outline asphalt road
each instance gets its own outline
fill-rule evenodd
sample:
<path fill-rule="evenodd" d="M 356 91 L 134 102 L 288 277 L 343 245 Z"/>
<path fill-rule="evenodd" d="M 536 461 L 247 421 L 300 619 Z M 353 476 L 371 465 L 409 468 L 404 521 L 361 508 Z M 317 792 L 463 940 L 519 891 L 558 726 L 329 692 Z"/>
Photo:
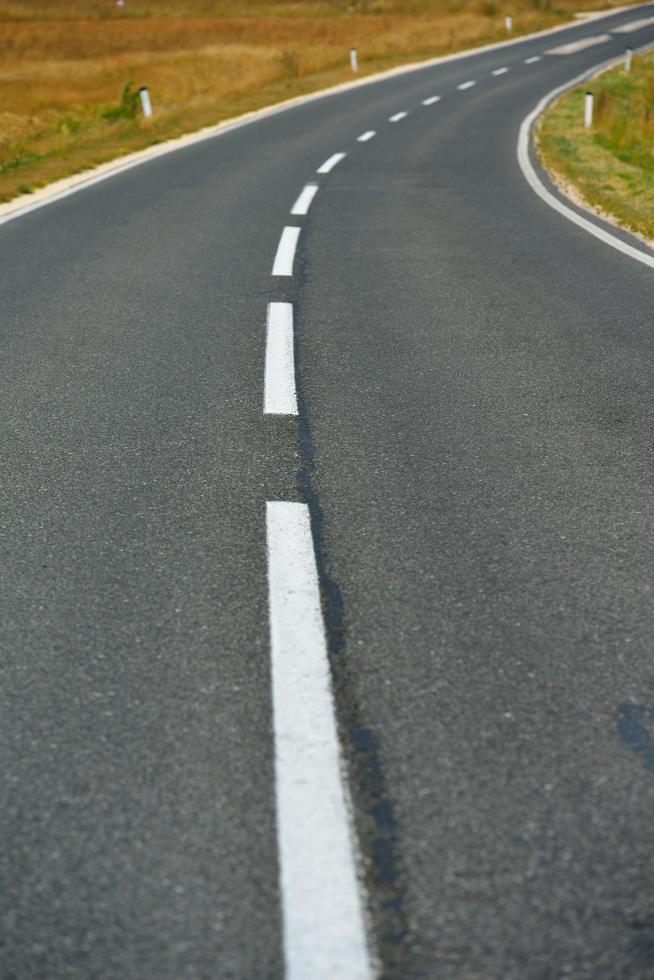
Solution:
<path fill-rule="evenodd" d="M 515 157 L 519 123 L 544 93 L 604 59 L 654 38 L 654 25 L 569 55 L 544 55 L 545 50 L 654 13 L 653 5 L 312 101 L 136 168 L 0 227 L 0 528 L 2 605 L 0 675 L 0 977 L 4 980 L 276 980 L 284 975 L 276 818 L 265 502 L 304 501 L 311 513 L 339 729 L 354 812 L 373 969 L 387 980 L 635 980 L 654 976 L 654 661 L 652 439 L 654 356 L 652 270 L 609 248 L 547 207 L 526 184 Z M 294 303 L 299 417 L 263 415 L 266 307 L 270 301 Z M 293 276 L 270 276 L 281 232 L 286 224 L 302 227 Z M 320 185 L 307 216 L 290 218 L 292 204 L 310 181 Z M 336 151 L 348 154 L 326 175 L 315 170 Z"/>

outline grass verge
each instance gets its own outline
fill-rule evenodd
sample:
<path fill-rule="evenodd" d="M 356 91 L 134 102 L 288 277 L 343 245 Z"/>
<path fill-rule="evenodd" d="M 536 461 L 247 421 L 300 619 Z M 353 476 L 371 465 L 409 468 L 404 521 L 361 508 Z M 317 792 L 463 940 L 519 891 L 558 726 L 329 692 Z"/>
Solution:
<path fill-rule="evenodd" d="M 598 0 L 489 0 L 174 0 L 127 0 L 123 8 L 112 0 L 0 0 L 0 201 L 6 201 L 56 180 L 119 156 L 272 103 L 351 79 L 348 60 L 350 46 L 359 49 L 360 75 L 505 38 L 504 14 L 512 13 L 515 35 L 550 27 L 571 18 L 573 10 L 598 7 Z M 149 87 L 156 114 L 147 126 L 129 94 L 143 84 Z"/>
<path fill-rule="evenodd" d="M 571 188 L 589 204 L 615 219 L 621 225 L 652 241 L 654 237 L 654 53 L 649 52 L 634 57 L 630 74 L 621 65 L 564 94 L 540 118 L 536 131 L 538 149 L 543 164 L 564 187 Z M 583 127 L 583 103 L 586 90 L 594 94 L 594 116 L 592 129 Z"/>

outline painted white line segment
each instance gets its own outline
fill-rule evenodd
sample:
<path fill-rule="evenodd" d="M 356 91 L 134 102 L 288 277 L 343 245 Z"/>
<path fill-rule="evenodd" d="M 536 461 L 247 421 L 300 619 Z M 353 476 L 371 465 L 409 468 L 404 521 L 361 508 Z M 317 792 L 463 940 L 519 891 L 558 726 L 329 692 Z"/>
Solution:
<path fill-rule="evenodd" d="M 576 53 L 585 49 L 605 42 L 611 40 L 611 34 L 604 34 L 583 39 L 556 47 L 548 50 L 545 54 L 554 55 L 568 55 Z"/>
<path fill-rule="evenodd" d="M 300 227 L 286 226 L 283 230 L 278 247 L 273 266 L 272 273 L 273 276 L 292 276 L 293 272 L 293 265 L 298 241 L 301 230 Z"/>
<path fill-rule="evenodd" d="M 612 29 L 612 33 L 630 33 L 634 31 L 639 30 L 654 23 L 654 17 L 650 17 L 648 18 L 643 18 Z"/>
<path fill-rule="evenodd" d="M 322 174 L 327 174 L 339 163 L 346 157 L 346 153 L 340 152 L 334 154 L 330 157 L 317 169 L 317 173 Z"/>
<path fill-rule="evenodd" d="M 369 130 L 363 133 L 357 138 L 359 142 L 366 142 L 372 139 L 376 135 L 376 131 Z"/>
<path fill-rule="evenodd" d="M 287 980 L 372 980 L 373 974 L 368 951 L 348 805 L 342 773 L 313 542 L 308 507 L 303 503 L 267 502 L 268 571 L 273 714 L 280 887 L 283 912 L 283 942 Z"/>
<path fill-rule="evenodd" d="M 436 95 L 428 98 L 422 101 L 422 106 L 430 106 L 440 101 L 441 97 Z"/>
<path fill-rule="evenodd" d="M 477 83 L 473 80 L 472 80 L 462 83 L 457 86 L 458 90 L 465 90 L 474 86 Z"/>
<path fill-rule="evenodd" d="M 541 60 L 541 56 L 533 56 L 524 60 L 525 65 L 526 64 L 532 64 L 540 61 Z"/>
<path fill-rule="evenodd" d="M 314 184 L 310 184 L 305 186 L 292 208 L 291 213 L 293 215 L 306 215 L 318 190 L 318 185 Z"/>
<path fill-rule="evenodd" d="M 389 117 L 389 121 L 394 123 L 399 121 L 407 117 L 408 112 L 404 111 L 401 111 Z"/>
<path fill-rule="evenodd" d="M 517 149 L 518 162 L 524 176 L 534 192 L 548 205 L 569 220 L 601 241 L 628 256 L 654 269 L 654 254 L 646 252 L 627 243 L 566 205 L 547 188 L 536 172 L 531 162 L 529 151 L 530 135 L 531 129 L 536 120 L 553 100 L 567 90 L 585 81 L 603 68 L 609 67 L 622 61 L 623 55 L 601 66 L 597 66 L 578 76 L 570 82 L 558 87 L 543 97 L 523 121 L 520 127 Z"/>
<path fill-rule="evenodd" d="M 264 414 L 292 415 L 296 416 L 298 412 L 295 376 L 294 353 L 293 310 L 292 304 L 283 302 L 273 302 L 268 305 L 264 392 Z"/>
<path fill-rule="evenodd" d="M 494 76 L 498 76 L 508 72 L 510 68 L 506 67 L 502 67 L 495 70 L 493 70 L 491 74 Z"/>

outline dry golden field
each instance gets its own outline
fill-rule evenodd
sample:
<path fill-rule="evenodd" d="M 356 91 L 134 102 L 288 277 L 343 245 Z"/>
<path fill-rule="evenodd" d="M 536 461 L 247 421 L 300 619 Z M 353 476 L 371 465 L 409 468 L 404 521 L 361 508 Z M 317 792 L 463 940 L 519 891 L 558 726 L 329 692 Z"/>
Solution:
<path fill-rule="evenodd" d="M 347 53 L 353 45 L 359 49 L 361 74 L 503 38 L 504 13 L 513 14 L 515 34 L 536 30 L 570 18 L 574 11 L 598 7 L 598 0 L 302 0 L 128 0 L 121 10 L 113 0 L 0 0 L 0 202 L 56 179 L 130 151 L 258 107 L 351 78 Z M 150 126 L 126 107 L 118 109 L 126 84 L 149 86 L 156 115 Z"/>

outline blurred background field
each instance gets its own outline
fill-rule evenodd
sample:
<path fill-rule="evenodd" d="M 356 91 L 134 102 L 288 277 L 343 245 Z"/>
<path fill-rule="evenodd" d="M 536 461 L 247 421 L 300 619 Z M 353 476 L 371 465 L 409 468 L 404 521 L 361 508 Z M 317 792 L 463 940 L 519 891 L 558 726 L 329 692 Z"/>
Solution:
<path fill-rule="evenodd" d="M 601 7 L 607 0 L 337 0 L 126 0 L 122 8 L 112 0 L 0 0 L 0 202 L 57 179 L 139 148 L 293 96 L 351 79 L 348 49 L 358 47 L 361 74 L 505 38 L 504 16 L 512 14 L 515 35 L 551 26 L 572 18 L 574 12 Z M 129 83 L 150 88 L 155 114 L 151 124 L 145 123 L 134 100 L 123 96 Z"/>

